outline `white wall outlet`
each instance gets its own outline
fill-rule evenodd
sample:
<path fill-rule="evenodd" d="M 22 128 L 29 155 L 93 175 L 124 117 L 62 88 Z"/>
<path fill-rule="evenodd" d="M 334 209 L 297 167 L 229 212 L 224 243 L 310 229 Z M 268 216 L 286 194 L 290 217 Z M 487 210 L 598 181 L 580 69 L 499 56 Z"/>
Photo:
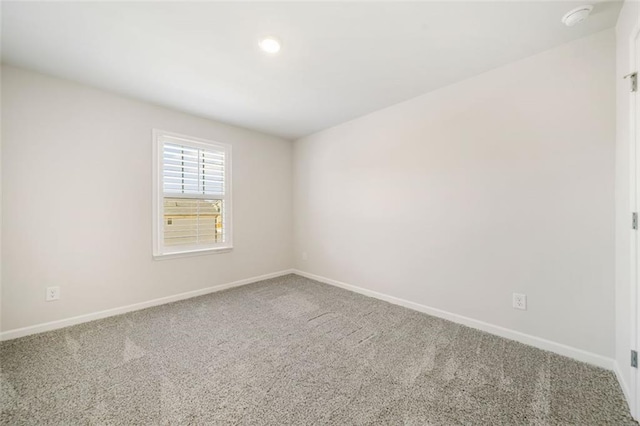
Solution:
<path fill-rule="evenodd" d="M 306 260 L 304 261 L 308 260 L 308 256 L 307 252 L 302 252 L 302 260 Z"/>
<path fill-rule="evenodd" d="M 525 310 L 527 309 L 526 305 L 527 305 L 526 295 L 525 294 L 513 293 L 513 308 L 518 309 Z"/>
<path fill-rule="evenodd" d="M 46 301 L 52 301 L 59 300 L 60 298 L 60 287 L 56 286 L 54 287 L 47 287 L 46 290 Z"/>

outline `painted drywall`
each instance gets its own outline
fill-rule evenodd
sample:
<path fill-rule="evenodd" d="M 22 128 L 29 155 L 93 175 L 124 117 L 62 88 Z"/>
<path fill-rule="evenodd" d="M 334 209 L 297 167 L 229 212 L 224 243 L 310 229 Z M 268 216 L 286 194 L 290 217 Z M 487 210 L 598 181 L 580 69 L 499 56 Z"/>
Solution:
<path fill-rule="evenodd" d="M 632 95 L 629 90 L 629 81 L 622 78 L 631 71 L 639 71 L 630 63 L 631 37 L 640 29 L 640 1 L 627 1 L 623 5 L 616 28 L 616 75 L 617 117 L 615 201 L 616 205 L 616 241 L 615 245 L 616 253 L 615 273 L 616 279 L 615 293 L 616 297 L 616 352 L 615 356 L 617 364 L 619 378 L 623 389 L 627 395 L 632 411 L 637 403 L 637 396 L 634 396 L 633 370 L 630 366 L 630 352 L 632 348 L 630 300 L 631 294 L 631 265 L 630 260 L 632 231 L 630 227 L 630 212 L 636 209 L 632 204 L 630 184 L 632 179 L 630 172 L 631 149 L 630 121 L 631 109 L 630 104 Z M 640 414 L 636 410 L 636 417 Z"/>
<path fill-rule="evenodd" d="M 1 82 L 0 84 L 0 332 L 2 329 L 2 311 L 3 313 L 2 304 L 2 292 L 3 294 L 2 287 L 2 200 L 2 153 L 2 118 L 2 104 L 1 99 L 2 87 Z M 0 82 L 2 77 L 2 68 L 0 65 Z"/>
<path fill-rule="evenodd" d="M 7 66 L 2 68 L 2 331 L 9 330 L 124 306 L 288 269 L 292 267 L 292 182 L 292 142 L 282 139 L 188 115 L 125 98 L 66 81 Z M 152 260 L 152 132 L 154 128 L 231 144 L 233 151 L 234 248 L 232 252 L 164 260 Z M 45 303 L 45 287 L 61 286 L 61 300 Z"/>
<path fill-rule="evenodd" d="M 294 143 L 294 241 L 296 269 L 309 273 L 553 341 L 610 358 L 614 356 L 614 165 L 615 131 L 615 38 L 613 30 L 607 30 L 301 139 Z M 511 308 L 514 291 L 528 295 L 528 309 L 524 311 Z"/>

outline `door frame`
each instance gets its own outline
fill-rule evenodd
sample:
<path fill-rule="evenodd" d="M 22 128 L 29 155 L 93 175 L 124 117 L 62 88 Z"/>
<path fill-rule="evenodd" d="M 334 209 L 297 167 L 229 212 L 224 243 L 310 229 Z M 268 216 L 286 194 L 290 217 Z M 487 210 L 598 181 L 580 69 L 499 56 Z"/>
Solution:
<path fill-rule="evenodd" d="M 640 213 L 640 113 L 640 90 L 629 95 L 630 117 L 629 127 L 630 157 L 630 213 L 636 212 Z M 631 273 L 630 280 L 630 349 L 640 351 L 640 243 L 639 230 L 631 229 L 630 248 Z M 629 367 L 630 371 L 629 396 L 629 407 L 632 414 L 636 419 L 640 419 L 640 404 L 638 400 L 640 396 L 640 376 L 637 368 Z M 631 33 L 630 42 L 630 59 L 628 73 L 640 72 L 640 21 Z"/>

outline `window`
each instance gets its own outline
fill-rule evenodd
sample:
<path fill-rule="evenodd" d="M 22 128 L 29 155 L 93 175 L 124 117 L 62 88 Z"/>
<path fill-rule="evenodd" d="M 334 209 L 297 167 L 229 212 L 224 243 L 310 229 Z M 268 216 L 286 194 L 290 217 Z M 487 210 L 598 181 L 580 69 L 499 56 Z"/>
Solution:
<path fill-rule="evenodd" d="M 228 250 L 232 248 L 231 217 L 231 199 L 230 195 L 231 181 L 231 149 L 230 145 L 207 141 L 157 130 L 153 131 L 154 165 L 154 257 L 160 257 Z"/>

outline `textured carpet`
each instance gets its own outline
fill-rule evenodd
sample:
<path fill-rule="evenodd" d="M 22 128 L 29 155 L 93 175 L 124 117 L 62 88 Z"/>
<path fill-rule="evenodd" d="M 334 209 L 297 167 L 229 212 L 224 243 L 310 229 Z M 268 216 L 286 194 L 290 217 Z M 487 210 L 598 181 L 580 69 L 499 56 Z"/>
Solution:
<path fill-rule="evenodd" d="M 633 423 L 617 381 L 611 372 L 410 310 L 292 275 L 0 344 L 2 424 L 239 424 L 302 425 L 401 424 L 410 425 L 525 424 L 624 425 Z"/>

